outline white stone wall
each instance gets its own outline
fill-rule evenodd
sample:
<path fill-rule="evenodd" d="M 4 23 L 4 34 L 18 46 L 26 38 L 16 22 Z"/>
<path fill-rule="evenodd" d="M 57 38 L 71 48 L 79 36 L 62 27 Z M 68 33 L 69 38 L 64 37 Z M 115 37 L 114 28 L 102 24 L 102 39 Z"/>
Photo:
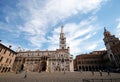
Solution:
<path fill-rule="evenodd" d="M 20 56 L 22 61 L 23 58 L 25 58 L 29 59 L 34 58 L 32 59 L 33 61 L 28 60 L 30 61 L 25 61 L 24 66 L 26 67 L 23 69 L 29 69 L 31 71 L 36 70 L 38 67 L 38 63 L 43 60 L 37 61 L 37 62 L 33 60 L 38 59 L 38 60 L 43 56 L 48 57 L 46 61 L 45 59 L 47 65 L 46 66 L 46 72 L 54 72 L 59 71 L 57 72 L 62 71 L 60 72 L 64 71 L 68 71 L 72 72 L 74 70 L 73 67 L 73 60 L 69 53 L 67 51 L 63 50 L 57 50 L 55 51 L 48 51 L 44 52 L 46 51 L 42 51 L 36 52 L 36 53 L 32 51 L 32 52 L 19 53 L 17 57 L 19 57 Z"/>

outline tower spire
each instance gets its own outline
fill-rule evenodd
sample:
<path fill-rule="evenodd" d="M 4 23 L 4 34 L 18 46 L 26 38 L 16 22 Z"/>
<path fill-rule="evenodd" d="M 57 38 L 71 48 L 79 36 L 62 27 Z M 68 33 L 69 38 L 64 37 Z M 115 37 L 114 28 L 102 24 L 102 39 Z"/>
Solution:
<path fill-rule="evenodd" d="M 104 32 L 107 32 L 106 27 L 104 27 Z"/>
<path fill-rule="evenodd" d="M 63 31 L 63 26 L 64 28 L 63 24 L 61 27 L 61 33 L 65 33 Z"/>
<path fill-rule="evenodd" d="M 61 27 L 61 31 L 59 41 L 59 45 L 60 49 L 66 49 L 66 40 L 65 33 L 63 31 L 63 24 Z"/>
<path fill-rule="evenodd" d="M 106 30 L 106 27 L 104 27 L 104 36 L 110 36 L 111 35 L 109 31 Z"/>

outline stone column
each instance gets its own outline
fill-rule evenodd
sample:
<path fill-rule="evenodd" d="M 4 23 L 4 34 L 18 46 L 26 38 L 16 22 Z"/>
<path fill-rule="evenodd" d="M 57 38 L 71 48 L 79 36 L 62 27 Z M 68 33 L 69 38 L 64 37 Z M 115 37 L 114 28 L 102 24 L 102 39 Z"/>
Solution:
<path fill-rule="evenodd" d="M 86 72 L 86 66 L 84 66 L 85 70 Z"/>
<path fill-rule="evenodd" d="M 91 71 L 89 69 L 89 65 L 88 67 L 88 71 Z"/>
<path fill-rule="evenodd" d="M 49 61 L 47 59 L 47 61 L 46 64 L 47 62 L 46 67 L 46 72 L 49 72 Z"/>
<path fill-rule="evenodd" d="M 80 70 L 78 64 L 77 67 L 78 72 Z"/>
<path fill-rule="evenodd" d="M 74 72 L 73 60 L 71 60 L 70 65 L 70 72 Z M 78 65 L 78 68 L 80 71 L 79 67 Z"/>

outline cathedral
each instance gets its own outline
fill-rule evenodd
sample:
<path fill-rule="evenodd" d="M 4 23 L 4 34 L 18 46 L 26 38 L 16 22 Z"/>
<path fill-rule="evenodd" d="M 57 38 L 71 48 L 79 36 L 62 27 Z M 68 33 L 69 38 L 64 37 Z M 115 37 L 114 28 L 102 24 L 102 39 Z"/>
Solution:
<path fill-rule="evenodd" d="M 74 71 L 73 64 L 73 57 L 70 53 L 70 47 L 66 47 L 66 38 L 65 34 L 63 30 L 63 26 L 61 26 L 61 31 L 59 41 L 59 49 L 53 50 L 54 51 L 45 50 L 47 51 L 42 51 L 38 50 L 34 51 L 28 50 L 30 51 L 24 51 L 20 50 L 16 53 L 18 53 L 15 60 L 13 67 L 13 70 L 17 72 L 17 71 L 21 71 L 28 70 L 32 72 L 39 72 L 43 71 L 48 72 L 72 72 Z"/>

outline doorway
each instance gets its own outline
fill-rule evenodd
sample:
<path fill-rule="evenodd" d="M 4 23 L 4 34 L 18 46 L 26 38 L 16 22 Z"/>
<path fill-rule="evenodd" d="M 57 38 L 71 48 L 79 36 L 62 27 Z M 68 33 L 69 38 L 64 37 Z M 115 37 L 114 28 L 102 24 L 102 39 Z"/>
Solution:
<path fill-rule="evenodd" d="M 40 65 L 41 68 L 41 71 L 46 71 L 46 61 L 42 61 L 41 63 L 41 67 Z"/>

